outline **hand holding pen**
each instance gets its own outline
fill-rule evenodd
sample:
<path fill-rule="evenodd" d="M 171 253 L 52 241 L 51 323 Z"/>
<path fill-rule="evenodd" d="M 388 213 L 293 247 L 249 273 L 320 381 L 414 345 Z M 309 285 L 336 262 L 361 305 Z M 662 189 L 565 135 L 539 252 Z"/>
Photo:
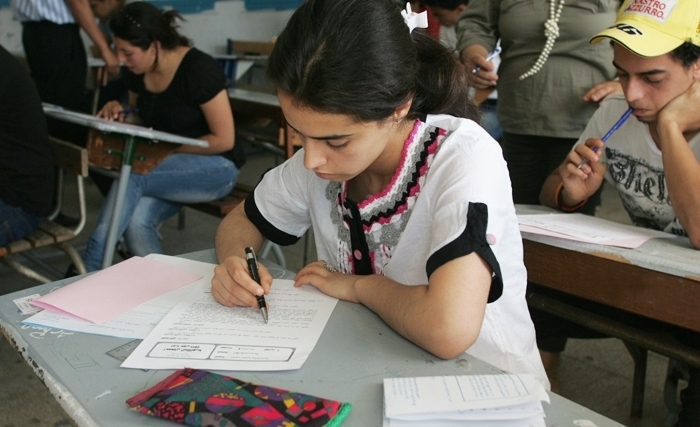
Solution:
<path fill-rule="evenodd" d="M 501 50 L 501 49 L 500 45 L 498 45 L 485 57 L 484 61 L 489 62 L 491 62 L 496 56 L 500 54 Z M 472 74 L 473 74 L 477 72 L 481 69 L 481 65 L 477 65 L 474 69 L 473 67 Z"/>
<path fill-rule="evenodd" d="M 610 137 L 624 124 L 631 115 L 634 109 L 630 107 L 601 139 L 603 143 L 607 142 Z M 584 158 L 578 165 L 578 169 L 580 169 L 589 162 L 588 158 Z M 595 154 L 599 151 L 599 147 L 593 147 L 592 149 Z"/>
<path fill-rule="evenodd" d="M 97 113 L 97 117 L 112 121 L 114 120 L 119 121 L 124 121 L 127 116 L 139 113 L 139 108 L 126 108 L 121 105 L 118 101 L 110 101 L 104 105 L 102 109 Z"/>
<path fill-rule="evenodd" d="M 256 283 L 261 284 L 258 269 L 257 259 L 256 258 L 252 247 L 245 248 L 246 257 L 246 261 L 248 266 L 249 272 L 252 278 Z M 268 315 L 266 303 L 264 295 L 256 295 L 257 302 L 262 315 L 264 321 L 268 324 Z"/>

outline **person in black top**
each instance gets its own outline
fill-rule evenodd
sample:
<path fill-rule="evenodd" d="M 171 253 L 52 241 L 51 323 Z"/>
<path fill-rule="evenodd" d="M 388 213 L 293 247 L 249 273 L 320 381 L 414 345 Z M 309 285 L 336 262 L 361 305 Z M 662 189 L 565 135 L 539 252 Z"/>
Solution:
<path fill-rule="evenodd" d="M 135 2 L 127 5 L 111 18 L 110 23 L 119 59 L 127 68 L 126 79 L 129 90 L 129 106 L 124 106 L 116 101 L 109 101 L 97 115 L 112 120 L 124 120 L 123 109 L 138 109 L 141 124 L 156 130 L 207 141 L 210 147 L 205 148 L 183 145 L 147 174 L 131 173 L 129 180 L 118 236 L 124 236 L 130 253 L 141 256 L 162 251 L 156 229 L 160 223 L 177 212 L 184 203 L 199 203 L 217 199 L 229 193 L 233 187 L 242 162 L 223 154 L 234 149 L 234 122 L 226 89 L 224 72 L 212 57 L 190 46 L 190 41 L 178 33 L 175 23 L 180 16 L 176 11 L 162 12 L 148 2 Z M 112 211 L 117 189 L 114 184 L 102 208 L 97 227 L 89 238 L 84 258 L 87 269 L 92 272 L 102 267 L 109 225 L 107 213 Z"/>
<path fill-rule="evenodd" d="M 38 226 L 41 220 L 51 212 L 53 196 L 55 191 L 55 170 L 53 156 L 49 143 L 46 121 L 37 90 L 28 72 L 16 58 L 0 45 L 0 116 L 0 247 L 31 234 Z"/>

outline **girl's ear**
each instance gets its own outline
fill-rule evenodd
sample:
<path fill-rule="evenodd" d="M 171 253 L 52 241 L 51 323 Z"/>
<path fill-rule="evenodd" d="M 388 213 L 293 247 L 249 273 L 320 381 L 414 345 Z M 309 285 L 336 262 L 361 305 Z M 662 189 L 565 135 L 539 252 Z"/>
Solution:
<path fill-rule="evenodd" d="M 693 77 L 696 81 L 699 80 L 700 80 L 700 59 L 698 59 L 692 66 Z"/>
<path fill-rule="evenodd" d="M 397 122 L 403 120 L 409 112 L 412 105 L 412 98 L 409 99 L 409 100 L 397 107 L 393 116 L 394 121 Z"/>

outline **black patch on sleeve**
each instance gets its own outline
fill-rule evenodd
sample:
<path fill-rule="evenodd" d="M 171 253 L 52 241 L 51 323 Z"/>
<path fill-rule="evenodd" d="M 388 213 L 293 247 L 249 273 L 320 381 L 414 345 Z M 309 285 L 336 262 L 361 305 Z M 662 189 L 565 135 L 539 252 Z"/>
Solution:
<path fill-rule="evenodd" d="M 254 197 L 255 191 L 252 191 L 246 198 L 244 202 L 244 210 L 247 217 L 257 228 L 265 238 L 281 246 L 289 246 L 299 241 L 301 237 L 298 237 L 280 230 L 268 221 L 261 213 L 256 205 Z"/>
<path fill-rule="evenodd" d="M 487 302 L 490 303 L 496 301 L 503 293 L 503 281 L 499 263 L 486 239 L 486 233 L 488 221 L 488 207 L 482 203 L 469 203 L 466 226 L 464 232 L 454 240 L 438 250 L 429 258 L 426 264 L 426 269 L 428 277 L 441 266 L 452 260 L 475 252 L 488 263 L 493 272 L 492 280 Z"/>

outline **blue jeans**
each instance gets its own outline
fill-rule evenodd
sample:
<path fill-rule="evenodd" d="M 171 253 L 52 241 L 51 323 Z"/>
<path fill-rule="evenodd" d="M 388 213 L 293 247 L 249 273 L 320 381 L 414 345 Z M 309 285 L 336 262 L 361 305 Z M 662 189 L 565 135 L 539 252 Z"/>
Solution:
<path fill-rule="evenodd" d="M 500 125 L 497 113 L 497 105 L 489 103 L 485 101 L 480 105 L 481 125 L 495 140 L 500 142 L 503 136 L 503 131 Z"/>
<path fill-rule="evenodd" d="M 118 230 L 118 238 L 124 235 L 129 249 L 134 255 L 143 256 L 152 253 L 162 253 L 157 231 L 158 225 L 179 211 L 183 203 L 198 203 L 210 201 L 222 197 L 231 191 L 238 175 L 238 170 L 232 162 L 219 155 L 173 154 L 147 174 L 132 173 L 129 178 L 121 219 Z M 87 243 L 86 251 L 83 257 L 88 271 L 99 270 L 102 265 L 110 222 L 115 202 L 118 183 L 115 181 L 102 206 L 96 229 L 92 233 Z"/>
<path fill-rule="evenodd" d="M 21 239 L 29 235 L 36 230 L 42 218 L 28 212 L 20 207 L 9 205 L 0 198 L 0 247 L 4 247 L 10 242 Z"/>

